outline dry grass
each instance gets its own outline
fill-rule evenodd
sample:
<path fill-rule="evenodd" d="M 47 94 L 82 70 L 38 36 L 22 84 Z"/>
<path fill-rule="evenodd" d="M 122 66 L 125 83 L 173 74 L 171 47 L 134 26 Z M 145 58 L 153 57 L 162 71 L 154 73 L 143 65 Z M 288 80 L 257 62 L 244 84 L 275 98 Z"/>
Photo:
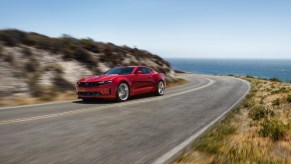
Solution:
<path fill-rule="evenodd" d="M 181 78 L 179 78 L 176 80 L 171 82 L 167 82 L 167 83 L 166 87 L 169 88 L 170 88 L 182 85 L 189 83 L 190 82 L 186 80 Z"/>
<path fill-rule="evenodd" d="M 76 95 L 75 92 L 73 92 L 67 91 L 69 92 L 62 93 L 58 93 L 57 95 L 50 97 L 46 97 L 46 96 L 38 98 L 33 97 L 25 95 L 11 97 L 3 99 L 0 100 L 0 106 L 4 107 L 7 106 L 25 105 L 34 104 L 44 103 L 49 102 L 53 102 L 69 100 L 74 100 L 76 99 Z"/>
<path fill-rule="evenodd" d="M 291 90 L 291 84 L 264 80 L 260 79 L 241 77 L 251 82 L 252 88 L 249 94 L 240 106 L 229 114 L 226 118 L 214 127 L 198 140 L 193 143 L 193 150 L 186 153 L 175 162 L 178 163 L 291 163 L 291 104 L 288 100 Z"/>

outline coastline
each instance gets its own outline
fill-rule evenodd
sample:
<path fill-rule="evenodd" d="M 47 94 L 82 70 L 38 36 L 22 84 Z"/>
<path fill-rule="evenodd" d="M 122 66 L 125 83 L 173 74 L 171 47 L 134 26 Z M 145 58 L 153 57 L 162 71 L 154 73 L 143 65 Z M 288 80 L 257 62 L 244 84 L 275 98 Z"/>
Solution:
<path fill-rule="evenodd" d="M 189 58 L 186 59 L 182 58 L 165 58 L 170 63 L 172 68 L 180 71 L 191 72 L 195 74 L 219 75 L 247 76 L 248 75 L 258 78 L 265 79 L 270 79 L 274 77 L 284 82 L 291 82 L 291 59 L 279 59 L 275 60 L 265 59 L 211 59 Z"/>

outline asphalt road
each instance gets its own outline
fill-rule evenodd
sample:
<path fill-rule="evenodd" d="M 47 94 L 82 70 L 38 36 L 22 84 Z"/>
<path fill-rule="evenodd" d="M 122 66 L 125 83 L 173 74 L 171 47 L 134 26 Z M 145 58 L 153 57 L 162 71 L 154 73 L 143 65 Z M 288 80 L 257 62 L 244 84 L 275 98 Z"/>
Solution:
<path fill-rule="evenodd" d="M 188 84 L 167 90 L 164 96 L 157 97 L 153 96 L 148 96 L 136 97 L 125 103 L 116 103 L 108 101 L 99 101 L 87 103 L 78 100 L 70 102 L 3 109 L 0 109 L 0 163 L 88 163 L 152 163 L 170 151 L 216 119 L 223 113 L 228 110 L 243 97 L 250 87 L 247 82 L 235 78 L 227 77 L 188 74 L 182 76 L 190 81 Z"/>

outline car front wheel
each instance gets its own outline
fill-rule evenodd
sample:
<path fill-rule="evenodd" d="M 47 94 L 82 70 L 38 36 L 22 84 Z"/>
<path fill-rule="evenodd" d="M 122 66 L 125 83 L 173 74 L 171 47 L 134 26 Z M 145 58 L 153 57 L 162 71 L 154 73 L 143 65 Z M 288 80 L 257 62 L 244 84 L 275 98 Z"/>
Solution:
<path fill-rule="evenodd" d="M 127 84 L 128 83 L 123 82 L 119 84 L 117 90 L 117 101 L 122 102 L 122 101 L 126 101 L 129 97 L 129 88 Z"/>
<path fill-rule="evenodd" d="M 164 85 L 163 81 L 159 81 L 157 85 L 156 95 L 160 96 L 164 94 L 165 89 L 165 85 Z"/>

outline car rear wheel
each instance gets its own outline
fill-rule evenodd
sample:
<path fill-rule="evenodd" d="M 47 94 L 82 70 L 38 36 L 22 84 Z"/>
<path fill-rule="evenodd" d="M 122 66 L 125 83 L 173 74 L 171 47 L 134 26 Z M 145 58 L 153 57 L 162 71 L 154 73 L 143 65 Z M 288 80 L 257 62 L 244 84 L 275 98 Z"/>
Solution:
<path fill-rule="evenodd" d="M 159 81 L 157 85 L 156 95 L 159 96 L 163 95 L 165 90 L 165 86 L 163 81 Z"/>
<path fill-rule="evenodd" d="M 129 88 L 127 84 L 128 83 L 123 82 L 119 84 L 117 90 L 117 101 L 119 102 L 126 101 L 129 97 L 129 92 L 130 94 Z"/>

